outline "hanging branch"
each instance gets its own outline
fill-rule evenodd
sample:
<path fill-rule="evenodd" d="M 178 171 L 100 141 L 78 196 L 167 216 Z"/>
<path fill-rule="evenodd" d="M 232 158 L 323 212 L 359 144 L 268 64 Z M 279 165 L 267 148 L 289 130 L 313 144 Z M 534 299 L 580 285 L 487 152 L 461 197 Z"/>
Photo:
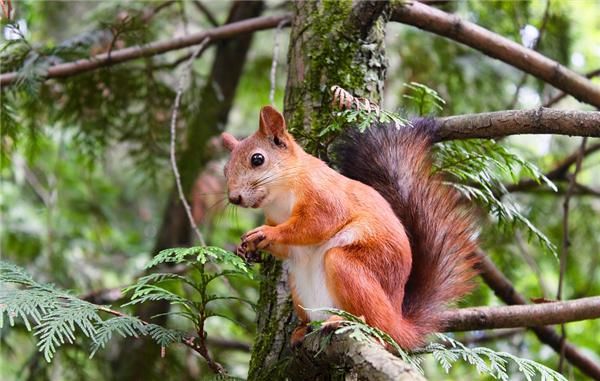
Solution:
<path fill-rule="evenodd" d="M 171 118 L 170 127 L 170 160 L 175 179 L 180 200 L 184 207 L 191 226 L 198 238 L 202 246 L 207 245 L 194 220 L 190 206 L 187 200 L 182 187 L 181 178 L 177 165 L 175 153 L 176 141 L 176 128 L 177 116 L 179 109 L 185 80 L 193 62 L 205 49 L 210 41 L 210 38 L 206 37 L 202 42 L 183 68 L 179 81 Z"/>
<path fill-rule="evenodd" d="M 123 49 L 113 50 L 110 54 L 104 53 L 88 58 L 56 65 L 49 67 L 45 78 L 59 78 L 72 76 L 97 69 L 140 58 L 147 57 L 199 44 L 207 38 L 214 42 L 261 30 L 274 28 L 285 20 L 289 20 L 291 16 L 287 14 L 275 16 L 263 16 L 235 22 L 211 29 L 163 41 L 155 42 L 145 45 L 128 47 Z M 19 78 L 19 72 L 8 72 L 0 75 L 0 86 L 8 86 L 14 84 Z"/>
<path fill-rule="evenodd" d="M 402 3 L 394 8 L 391 20 L 414 26 L 419 28 L 459 42 L 478 50 L 491 57 L 498 59 L 523 71 L 529 73 L 584 102 L 600 108 L 600 87 L 594 85 L 591 81 L 541 54 L 475 24 L 464 20 L 457 16 L 436 9 L 419 2 L 414 1 L 407 3 Z"/>

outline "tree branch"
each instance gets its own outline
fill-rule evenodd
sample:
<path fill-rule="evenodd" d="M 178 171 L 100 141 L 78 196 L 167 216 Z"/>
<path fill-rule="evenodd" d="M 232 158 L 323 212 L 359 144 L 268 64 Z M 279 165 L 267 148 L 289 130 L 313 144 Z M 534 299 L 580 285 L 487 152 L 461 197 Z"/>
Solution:
<path fill-rule="evenodd" d="M 600 296 L 595 296 L 568 301 L 543 303 L 530 305 L 519 305 L 495 307 L 483 307 L 465 308 L 447 311 L 444 316 L 446 323 L 445 332 L 505 328 L 532 327 L 550 325 L 599 318 L 600 316 Z"/>
<path fill-rule="evenodd" d="M 475 254 L 480 258 L 480 266 L 481 276 L 485 282 L 494 292 L 499 298 L 507 304 L 527 304 L 525 297 L 518 293 L 514 288 L 511 283 L 483 252 L 479 251 Z M 572 344 L 565 342 L 564 347 L 565 358 L 584 373 L 596 380 L 600 380 L 600 365 L 588 357 Z M 538 327 L 531 328 L 540 341 L 550 346 L 559 354 L 561 350 L 561 338 L 552 327 Z"/>
<path fill-rule="evenodd" d="M 600 87 L 594 85 L 591 81 L 541 54 L 468 21 L 418 2 L 411 2 L 395 6 L 391 20 L 403 23 L 449 38 L 478 50 L 489 56 L 500 60 L 534 76 L 573 96 L 577 99 L 600 108 Z"/>
<path fill-rule="evenodd" d="M 437 119 L 438 125 L 436 135 L 437 141 L 474 138 L 496 138 L 509 135 L 520 134 L 559 134 L 559 135 L 600 137 L 600 112 L 592 111 L 559 110 L 542 108 L 527 110 L 513 110 L 445 117 Z"/>
<path fill-rule="evenodd" d="M 283 21 L 291 18 L 289 14 L 274 16 L 264 16 L 231 23 L 211 29 L 176 38 L 140 46 L 136 46 L 115 50 L 109 53 L 103 53 L 89 58 L 52 66 L 48 68 L 46 78 L 59 78 L 72 76 L 93 70 L 140 58 L 147 57 L 199 44 L 207 38 L 214 42 L 261 30 L 274 28 Z M 0 75 L 0 86 L 6 86 L 14 84 L 19 78 L 19 72 L 8 72 Z"/>
<path fill-rule="evenodd" d="M 324 344 L 322 335 L 318 331 L 306 337 L 300 349 L 296 351 L 295 355 L 287 373 L 291 380 L 304 380 L 321 379 L 317 376 L 327 375 L 330 368 L 335 367 L 339 373 L 342 370 L 348 372 L 346 379 L 353 379 L 379 381 L 425 381 L 424 377 L 417 372 L 414 368 L 389 352 L 381 344 L 370 341 L 359 341 L 352 338 L 348 333 L 332 335 L 330 342 Z"/>

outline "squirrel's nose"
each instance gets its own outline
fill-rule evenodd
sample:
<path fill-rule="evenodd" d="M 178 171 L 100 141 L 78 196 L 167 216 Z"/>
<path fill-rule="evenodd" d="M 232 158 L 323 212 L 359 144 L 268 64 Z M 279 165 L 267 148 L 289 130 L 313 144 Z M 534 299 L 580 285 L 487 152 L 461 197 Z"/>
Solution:
<path fill-rule="evenodd" d="M 240 205 L 242 201 L 242 196 L 240 195 L 231 195 L 230 193 L 229 197 L 229 201 L 233 204 L 238 205 Z"/>

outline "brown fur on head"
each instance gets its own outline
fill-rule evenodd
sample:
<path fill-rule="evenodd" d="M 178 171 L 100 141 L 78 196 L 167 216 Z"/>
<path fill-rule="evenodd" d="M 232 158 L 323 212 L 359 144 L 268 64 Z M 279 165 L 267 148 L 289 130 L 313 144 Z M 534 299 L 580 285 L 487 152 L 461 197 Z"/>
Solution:
<path fill-rule="evenodd" d="M 297 155 L 297 146 L 293 139 L 286 129 L 285 121 L 281 113 L 270 106 L 265 106 L 260 110 L 259 128 L 254 134 L 240 141 L 226 132 L 221 135 L 224 146 L 231 151 L 231 156 L 225 167 L 225 176 L 227 180 L 228 194 L 230 202 L 245 207 L 259 208 L 266 205 L 273 200 L 281 187 L 285 187 L 290 168 L 295 166 Z"/>

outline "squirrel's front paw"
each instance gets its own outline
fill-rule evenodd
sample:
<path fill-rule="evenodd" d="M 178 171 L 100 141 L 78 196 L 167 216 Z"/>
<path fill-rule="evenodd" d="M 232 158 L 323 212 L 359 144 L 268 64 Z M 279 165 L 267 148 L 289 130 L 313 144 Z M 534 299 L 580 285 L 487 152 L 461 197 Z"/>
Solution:
<path fill-rule="evenodd" d="M 257 250 L 266 248 L 271 244 L 273 240 L 272 235 L 272 227 L 264 225 L 259 227 L 248 232 L 241 237 L 242 241 L 241 246 L 245 248 L 247 252 L 257 251 Z"/>
<path fill-rule="evenodd" d="M 272 242 L 272 233 L 271 231 L 272 227 L 264 225 L 248 232 L 241 237 L 242 243 L 236 248 L 236 254 L 245 260 L 250 263 L 260 262 L 260 257 L 259 250 L 267 248 Z"/>

